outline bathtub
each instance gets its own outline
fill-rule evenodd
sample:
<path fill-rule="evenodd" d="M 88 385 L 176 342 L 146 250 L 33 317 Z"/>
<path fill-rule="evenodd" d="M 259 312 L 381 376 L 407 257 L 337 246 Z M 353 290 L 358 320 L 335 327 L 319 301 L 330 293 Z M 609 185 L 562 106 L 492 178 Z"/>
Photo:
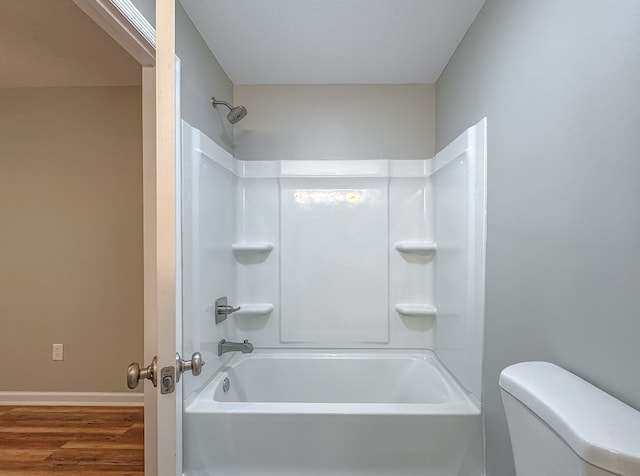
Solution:
<path fill-rule="evenodd" d="M 456 382 L 431 352 L 290 352 L 257 350 L 252 354 L 235 356 L 195 397 L 186 402 L 184 412 L 184 471 L 187 476 L 222 475 L 226 476 L 325 475 L 398 475 L 459 476 L 482 474 L 482 432 L 479 405 Z"/>

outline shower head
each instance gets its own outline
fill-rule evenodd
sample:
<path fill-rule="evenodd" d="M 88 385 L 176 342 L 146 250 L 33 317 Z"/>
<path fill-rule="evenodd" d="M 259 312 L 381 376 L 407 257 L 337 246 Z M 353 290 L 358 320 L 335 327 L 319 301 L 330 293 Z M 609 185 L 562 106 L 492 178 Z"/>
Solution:
<path fill-rule="evenodd" d="M 243 105 L 233 107 L 229 103 L 225 101 L 217 100 L 213 97 L 211 99 L 211 104 L 215 109 L 217 105 L 221 104 L 229 108 L 230 111 L 227 116 L 227 120 L 232 124 L 235 124 L 245 117 L 247 114 L 247 110 Z"/>
<path fill-rule="evenodd" d="M 244 106 L 240 105 L 240 106 L 233 107 L 230 111 L 227 116 L 228 121 L 232 124 L 235 124 L 245 117 L 247 114 L 247 110 Z"/>

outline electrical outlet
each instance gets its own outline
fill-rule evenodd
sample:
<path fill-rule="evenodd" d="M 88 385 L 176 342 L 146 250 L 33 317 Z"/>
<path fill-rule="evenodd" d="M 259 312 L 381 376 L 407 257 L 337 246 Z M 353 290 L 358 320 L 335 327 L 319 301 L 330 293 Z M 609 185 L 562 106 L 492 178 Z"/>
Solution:
<path fill-rule="evenodd" d="M 63 344 L 53 344 L 53 351 L 52 360 L 55 361 L 63 361 L 64 359 L 64 353 Z"/>

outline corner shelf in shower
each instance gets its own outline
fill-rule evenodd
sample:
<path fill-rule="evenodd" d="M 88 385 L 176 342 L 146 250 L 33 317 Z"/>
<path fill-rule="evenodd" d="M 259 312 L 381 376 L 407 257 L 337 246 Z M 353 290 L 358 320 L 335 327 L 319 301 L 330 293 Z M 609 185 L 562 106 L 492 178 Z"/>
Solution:
<path fill-rule="evenodd" d="M 270 314 L 274 308 L 273 304 L 269 303 L 252 303 L 250 304 L 242 303 L 239 310 L 234 312 L 232 315 L 235 317 L 256 317 Z"/>
<path fill-rule="evenodd" d="M 401 241 L 395 243 L 395 249 L 402 253 L 413 254 L 427 257 L 431 257 L 435 254 L 437 247 L 436 243 L 432 242 L 422 241 Z"/>
<path fill-rule="evenodd" d="M 438 314 L 434 305 L 428 304 L 396 304 L 395 308 L 397 312 L 401 315 L 405 316 L 418 317 L 434 317 Z"/>
<path fill-rule="evenodd" d="M 232 244 L 232 249 L 234 252 L 245 253 L 267 253 L 273 250 L 275 244 L 271 242 L 237 242 Z"/>

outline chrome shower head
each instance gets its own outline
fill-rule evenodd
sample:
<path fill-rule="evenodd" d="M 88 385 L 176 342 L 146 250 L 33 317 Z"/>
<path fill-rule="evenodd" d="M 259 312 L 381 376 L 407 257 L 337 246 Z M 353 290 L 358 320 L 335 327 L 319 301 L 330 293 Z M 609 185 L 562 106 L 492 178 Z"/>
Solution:
<path fill-rule="evenodd" d="M 230 111 L 227 116 L 227 120 L 232 124 L 235 124 L 245 117 L 247 114 L 247 109 L 242 105 L 234 107 L 225 101 L 217 100 L 213 97 L 211 99 L 211 104 L 215 109 L 217 105 L 221 104 L 229 108 Z"/>
<path fill-rule="evenodd" d="M 240 106 L 233 107 L 230 111 L 227 116 L 228 121 L 232 124 L 235 124 L 245 117 L 247 114 L 247 110 L 244 106 L 240 105 Z"/>

